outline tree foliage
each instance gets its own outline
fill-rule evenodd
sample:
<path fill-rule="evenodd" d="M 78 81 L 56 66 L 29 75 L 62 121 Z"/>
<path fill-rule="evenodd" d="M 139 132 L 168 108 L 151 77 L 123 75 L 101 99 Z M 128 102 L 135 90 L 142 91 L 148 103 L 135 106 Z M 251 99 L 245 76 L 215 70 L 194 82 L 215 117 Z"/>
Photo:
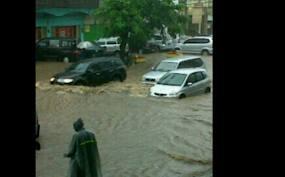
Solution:
<path fill-rule="evenodd" d="M 181 5 L 175 5 L 172 0 L 108 0 L 104 0 L 102 5 L 96 10 L 95 15 L 96 23 L 102 26 L 105 30 L 105 36 L 119 36 L 121 40 L 121 51 L 125 51 L 126 44 L 128 43 L 131 50 L 136 51 L 144 46 L 145 43 L 153 33 L 154 29 L 162 30 L 167 27 L 170 34 L 174 34 L 181 31 L 181 25 L 185 19 L 180 15 Z"/>

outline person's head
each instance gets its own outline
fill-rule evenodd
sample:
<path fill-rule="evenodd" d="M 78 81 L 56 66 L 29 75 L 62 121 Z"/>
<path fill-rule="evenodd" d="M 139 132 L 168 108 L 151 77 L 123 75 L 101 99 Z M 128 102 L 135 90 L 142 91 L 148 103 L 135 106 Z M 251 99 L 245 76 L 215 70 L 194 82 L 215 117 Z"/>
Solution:
<path fill-rule="evenodd" d="M 82 119 L 81 118 L 77 118 L 79 119 L 73 123 L 73 127 L 76 132 L 77 132 L 83 129 L 84 128 L 84 124 Z"/>

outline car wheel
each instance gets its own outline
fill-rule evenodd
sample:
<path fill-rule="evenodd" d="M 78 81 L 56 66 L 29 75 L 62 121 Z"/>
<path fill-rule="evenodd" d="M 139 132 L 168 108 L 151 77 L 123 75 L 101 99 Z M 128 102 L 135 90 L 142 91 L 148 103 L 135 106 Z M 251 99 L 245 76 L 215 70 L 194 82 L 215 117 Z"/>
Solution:
<path fill-rule="evenodd" d="M 119 75 L 115 75 L 115 77 L 114 75 L 112 80 L 114 81 L 118 81 L 123 82 L 123 78 Z"/>
<path fill-rule="evenodd" d="M 201 54 L 203 56 L 208 56 L 209 54 L 210 53 L 206 50 L 203 50 Z"/>
<path fill-rule="evenodd" d="M 181 99 L 185 98 L 187 96 L 185 94 L 181 94 L 181 96 L 180 94 L 178 98 Z"/>
<path fill-rule="evenodd" d="M 63 57 L 63 62 L 65 63 L 69 63 L 70 61 L 71 60 L 67 57 Z"/>
<path fill-rule="evenodd" d="M 211 88 L 209 87 L 208 86 L 205 90 L 205 93 L 210 93 L 211 92 Z"/>

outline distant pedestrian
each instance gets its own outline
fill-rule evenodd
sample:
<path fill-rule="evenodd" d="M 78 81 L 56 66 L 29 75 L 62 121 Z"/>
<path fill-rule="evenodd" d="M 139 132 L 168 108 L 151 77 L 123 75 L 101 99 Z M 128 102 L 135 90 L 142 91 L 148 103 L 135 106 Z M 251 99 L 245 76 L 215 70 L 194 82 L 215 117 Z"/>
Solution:
<path fill-rule="evenodd" d="M 84 125 L 84 124 L 81 118 L 78 119 L 78 120 L 74 122 L 73 127 L 76 132 L 73 136 L 72 140 L 70 144 L 69 151 L 68 153 L 64 154 L 64 157 L 68 157 L 71 159 L 70 162 L 69 177 L 102 177 L 100 161 L 99 154 L 97 146 L 97 142 L 95 136 L 92 132 L 85 130 Z"/>

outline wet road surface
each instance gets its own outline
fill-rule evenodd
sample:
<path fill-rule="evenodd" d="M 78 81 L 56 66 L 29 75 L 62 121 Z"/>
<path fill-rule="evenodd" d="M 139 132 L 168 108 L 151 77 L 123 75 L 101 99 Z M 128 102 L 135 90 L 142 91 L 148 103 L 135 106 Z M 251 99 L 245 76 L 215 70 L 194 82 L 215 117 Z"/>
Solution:
<path fill-rule="evenodd" d="M 66 152 L 73 133 L 72 123 L 79 117 L 83 118 L 86 128 L 95 132 L 101 157 L 103 177 L 212 177 L 212 94 L 203 94 L 180 100 L 174 99 L 159 99 L 146 96 L 149 88 L 140 84 L 141 77 L 156 61 L 160 60 L 162 56 L 158 54 L 151 54 L 145 63 L 132 66 L 128 71 L 128 79 L 122 83 L 109 83 L 99 87 L 65 86 L 50 86 L 47 81 L 55 71 L 60 71 L 69 64 L 61 63 L 37 63 L 37 77 L 36 102 L 41 127 L 40 138 L 42 149 L 36 152 L 36 177 L 67 177 L 68 159 L 63 158 L 63 154 Z M 208 57 L 204 59 L 211 76 L 212 57 Z"/>

